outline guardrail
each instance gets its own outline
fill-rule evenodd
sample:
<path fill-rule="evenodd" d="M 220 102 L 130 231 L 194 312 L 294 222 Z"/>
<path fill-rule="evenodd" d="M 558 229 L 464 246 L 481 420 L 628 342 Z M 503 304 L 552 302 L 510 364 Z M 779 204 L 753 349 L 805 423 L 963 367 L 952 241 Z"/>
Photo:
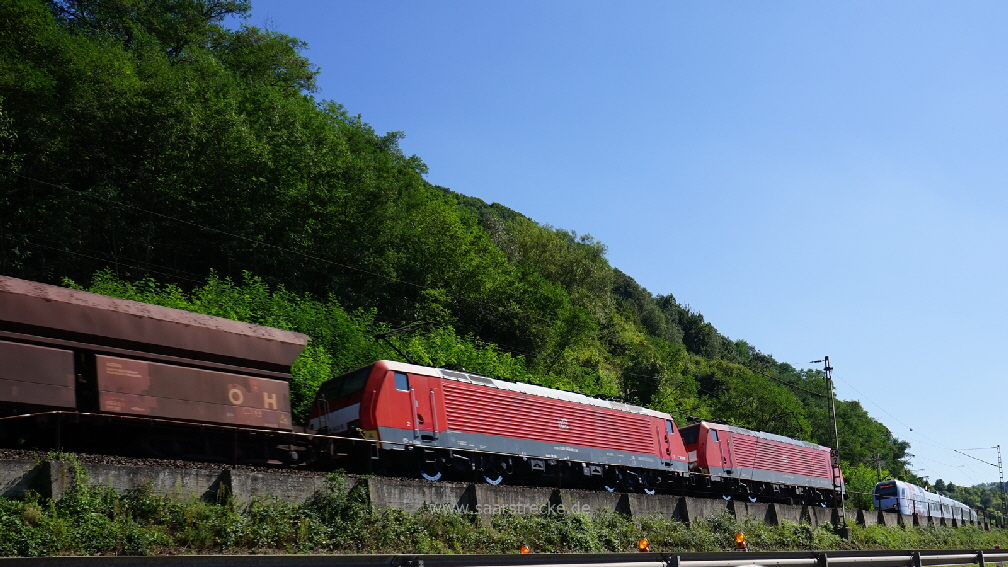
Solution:
<path fill-rule="evenodd" d="M 741 567 L 751 565 L 771 567 L 852 567 L 863 565 L 874 567 L 912 567 L 974 565 L 981 567 L 994 563 L 1008 562 L 1008 550 L 961 550 L 943 551 L 927 550 L 911 551 L 836 551 L 677 553 L 597 554 L 456 555 L 273 555 L 159 556 L 0 558 L 0 567 L 90 567 L 94 566 L 129 567 L 177 566 L 208 567 Z"/>

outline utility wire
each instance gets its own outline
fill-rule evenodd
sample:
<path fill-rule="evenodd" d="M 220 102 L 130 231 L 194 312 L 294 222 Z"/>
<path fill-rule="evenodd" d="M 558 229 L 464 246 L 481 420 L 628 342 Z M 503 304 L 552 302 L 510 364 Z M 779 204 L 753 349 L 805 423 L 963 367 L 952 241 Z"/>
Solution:
<path fill-rule="evenodd" d="M 53 187 L 82 196 L 130 209 L 213 233 L 229 236 L 255 245 L 267 247 L 283 252 L 300 256 L 392 282 L 409 286 L 419 289 L 425 289 L 425 286 L 351 265 L 304 251 L 274 244 L 258 239 L 252 238 L 145 208 L 88 192 L 76 190 L 62 184 L 52 183 L 15 172 L 9 172 L 14 176 L 37 183 Z M 789 387 L 817 397 L 826 398 L 828 396 L 749 367 L 749 370 Z M 482 300 L 470 297 L 446 294 L 455 299 L 478 304 L 497 309 L 501 307 Z M 515 349 L 512 345 L 500 344 L 513 352 L 533 357 L 534 354 Z M 638 377 L 655 379 L 657 376 L 626 372 L 626 374 Z M 548 324 L 554 323 L 543 317 L 532 315 L 535 319 Z M 76 255 L 100 261 L 104 259 L 78 254 Z M 171 276 L 171 273 L 148 270 L 154 273 Z M 507 310 L 517 311 L 515 307 L 508 307 Z M 135 265 L 139 269 L 144 269 L 142 265 Z M 179 277 L 191 281 L 196 281 L 189 278 Z M 49 247 L 54 250 L 60 249 Z"/>
<path fill-rule="evenodd" d="M 908 425 L 890 412 L 884 407 L 865 395 L 858 389 L 841 377 L 839 379 L 863 398 L 905 427 L 909 432 L 917 437 L 922 438 L 930 442 L 931 445 L 949 451 L 960 453 L 960 451 L 936 441 L 925 435 L 915 431 Z M 979 460 L 972 456 L 961 453 L 966 456 Z M 965 465 L 972 470 L 972 468 Z"/>
<path fill-rule="evenodd" d="M 968 454 L 958 450 L 953 449 L 955 452 L 973 459 L 996 468 L 999 466 L 993 463 L 988 462 Z M 993 448 L 988 449 L 994 449 Z M 987 449 L 989 448 L 984 448 Z"/>

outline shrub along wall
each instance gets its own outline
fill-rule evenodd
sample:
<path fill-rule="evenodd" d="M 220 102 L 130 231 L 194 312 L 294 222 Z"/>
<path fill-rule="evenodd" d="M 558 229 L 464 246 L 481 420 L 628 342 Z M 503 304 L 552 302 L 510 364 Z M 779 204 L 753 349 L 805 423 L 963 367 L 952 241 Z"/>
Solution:
<path fill-rule="evenodd" d="M 726 514 L 688 524 L 657 516 L 638 518 L 602 511 L 591 516 L 546 510 L 538 514 L 497 513 L 488 523 L 473 513 L 425 508 L 413 513 L 372 507 L 363 482 L 347 492 L 342 475 L 333 474 L 315 495 L 301 505 L 259 498 L 245 505 L 223 494 L 213 500 L 171 498 L 144 488 L 122 492 L 90 485 L 81 476 L 60 499 L 48 499 L 28 490 L 21 500 L 0 498 L 0 555 L 215 553 L 515 553 L 523 543 L 536 552 L 631 552 L 640 536 L 649 539 L 655 552 L 732 550 L 736 531 L 745 531 L 751 550 L 848 549 L 939 549 L 990 548 L 1007 543 L 1006 531 L 974 528 L 854 526 L 852 541 L 836 537 L 830 524 L 814 526 L 784 521 L 774 527 L 757 520 L 738 520 Z"/>

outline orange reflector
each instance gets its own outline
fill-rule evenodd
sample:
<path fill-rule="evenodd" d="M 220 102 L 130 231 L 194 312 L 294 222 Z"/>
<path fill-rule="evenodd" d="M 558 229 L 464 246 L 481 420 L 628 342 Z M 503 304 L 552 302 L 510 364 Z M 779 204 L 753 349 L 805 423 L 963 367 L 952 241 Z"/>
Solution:
<path fill-rule="evenodd" d="M 638 550 L 640 552 L 649 552 L 651 551 L 648 539 L 644 538 L 640 538 L 637 544 Z"/>
<path fill-rule="evenodd" d="M 522 554 L 530 554 L 531 552 L 530 548 L 526 545 L 521 545 L 519 549 L 519 553 Z"/>
<path fill-rule="evenodd" d="M 747 548 L 747 544 L 745 538 L 744 533 L 738 531 L 735 536 L 735 544 L 736 550 L 743 550 Z"/>

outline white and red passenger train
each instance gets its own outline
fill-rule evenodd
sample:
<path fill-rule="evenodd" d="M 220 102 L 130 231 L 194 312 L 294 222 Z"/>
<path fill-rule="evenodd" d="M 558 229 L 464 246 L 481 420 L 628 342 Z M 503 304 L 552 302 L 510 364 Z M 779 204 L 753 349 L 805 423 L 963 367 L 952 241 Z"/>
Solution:
<path fill-rule="evenodd" d="M 430 480 L 450 479 L 572 486 L 613 490 L 686 493 L 828 505 L 839 503 L 844 482 L 828 447 L 704 421 L 679 429 L 671 415 L 640 407 L 532 385 L 497 380 L 475 374 L 382 360 L 324 382 L 316 394 L 307 426 L 292 424 L 288 383 L 292 363 L 309 341 L 306 335 L 0 276 L 0 445 L 10 447 L 57 448 L 118 454 L 295 466 L 309 466 L 421 476 Z"/>

